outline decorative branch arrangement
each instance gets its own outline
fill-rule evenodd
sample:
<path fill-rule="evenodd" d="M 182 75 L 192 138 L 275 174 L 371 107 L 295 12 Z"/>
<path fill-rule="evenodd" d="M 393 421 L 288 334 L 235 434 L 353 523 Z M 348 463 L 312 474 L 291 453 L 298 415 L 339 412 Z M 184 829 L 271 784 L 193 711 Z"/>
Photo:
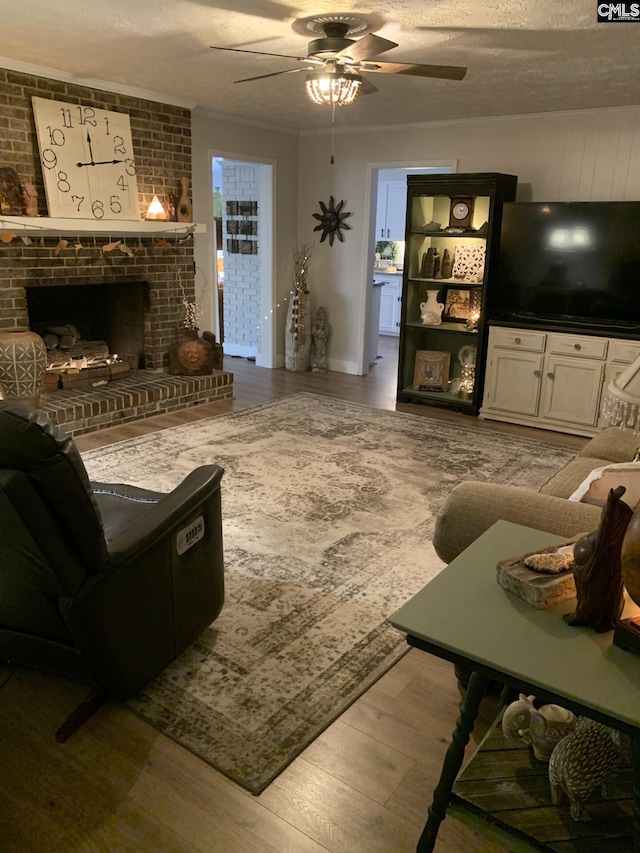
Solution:
<path fill-rule="evenodd" d="M 301 321 L 305 313 L 306 297 L 309 292 L 307 285 L 307 278 L 310 262 L 312 245 L 305 244 L 296 247 L 293 254 L 294 258 L 294 290 L 292 296 L 292 306 L 291 310 L 292 318 L 292 328 L 294 339 L 297 339 L 300 329 Z"/>
<path fill-rule="evenodd" d="M 180 268 L 177 272 L 178 280 L 178 285 L 182 298 L 185 313 L 183 325 L 186 329 L 198 331 L 199 323 L 205 312 L 205 308 L 208 297 L 208 292 L 211 286 L 205 281 L 196 295 L 194 301 L 189 301 L 182 281 Z"/>

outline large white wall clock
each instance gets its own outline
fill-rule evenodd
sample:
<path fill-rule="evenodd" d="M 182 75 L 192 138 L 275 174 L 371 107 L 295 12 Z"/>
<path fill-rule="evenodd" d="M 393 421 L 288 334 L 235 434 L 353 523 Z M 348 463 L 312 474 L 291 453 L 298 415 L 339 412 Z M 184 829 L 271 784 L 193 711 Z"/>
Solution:
<path fill-rule="evenodd" d="M 71 104 L 33 96 L 32 101 L 49 215 L 53 217 L 101 220 L 140 220 L 135 162 L 128 115 L 84 105 Z"/>

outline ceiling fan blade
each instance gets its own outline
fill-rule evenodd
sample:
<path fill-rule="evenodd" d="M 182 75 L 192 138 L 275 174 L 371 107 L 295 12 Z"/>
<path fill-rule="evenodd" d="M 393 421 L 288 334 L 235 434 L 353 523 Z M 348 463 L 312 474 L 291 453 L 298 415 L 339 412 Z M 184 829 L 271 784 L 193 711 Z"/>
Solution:
<path fill-rule="evenodd" d="M 374 85 L 371 81 L 361 75 L 359 75 L 362 79 L 362 86 L 360 90 L 360 95 L 365 95 L 372 94 L 379 91 L 378 87 Z"/>
<path fill-rule="evenodd" d="M 286 55 L 277 53 L 265 52 L 253 50 L 237 48 L 214 46 L 209 46 L 211 49 L 252 54 L 256 55 L 269 56 L 292 59 L 306 62 L 310 61 L 308 57 L 302 57 L 290 55 Z"/>
<path fill-rule="evenodd" d="M 381 61 L 369 64 L 367 63 L 363 64 L 363 70 L 367 73 L 375 72 L 444 79 L 455 80 L 462 80 L 465 76 L 467 71 L 466 67 L 440 65 L 410 64 L 386 62 Z"/>
<path fill-rule="evenodd" d="M 310 71 L 315 70 L 312 68 L 295 67 L 296 68 L 255 76 L 234 81 L 234 83 L 238 83 L 249 82 L 266 78 L 278 76 L 285 74 L 294 73 L 302 71 Z"/>
<path fill-rule="evenodd" d="M 337 53 L 335 57 L 340 58 L 344 56 L 351 58 L 354 62 L 364 60 L 368 58 L 380 55 L 380 54 L 398 46 L 396 43 L 373 34 L 367 34 L 353 44 L 345 48 Z"/>

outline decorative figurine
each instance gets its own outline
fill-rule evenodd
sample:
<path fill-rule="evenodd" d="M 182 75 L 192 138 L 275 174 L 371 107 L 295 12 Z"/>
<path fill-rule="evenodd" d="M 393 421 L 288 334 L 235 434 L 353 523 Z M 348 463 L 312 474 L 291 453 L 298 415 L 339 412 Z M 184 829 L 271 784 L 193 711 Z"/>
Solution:
<path fill-rule="evenodd" d="M 189 181 L 189 177 L 182 177 L 180 181 L 182 189 L 177 208 L 177 221 L 185 223 L 192 222 L 192 206 L 188 195 Z"/>
<path fill-rule="evenodd" d="M 23 185 L 22 193 L 25 204 L 25 212 L 26 216 L 34 217 L 38 217 L 38 198 L 37 193 L 33 184 L 26 181 Z"/>
<path fill-rule="evenodd" d="M 546 704 L 537 709 L 534 704 L 535 696 L 520 694 L 518 699 L 507 707 L 502 718 L 502 728 L 506 741 L 515 745 L 519 741 L 532 746 L 535 758 L 547 763 L 558 742 L 571 733 L 576 725 L 576 716 L 569 710 L 554 704 Z"/>
<path fill-rule="evenodd" d="M 599 633 L 613 629 L 622 612 L 624 602 L 621 563 L 621 549 L 624 536 L 633 512 L 621 498 L 625 492 L 625 486 L 621 486 L 611 489 L 602 512 L 600 525 L 597 530 L 579 539 L 574 546 L 574 576 L 576 588 L 577 607 L 574 613 L 565 615 L 564 620 L 571 626 L 589 626 Z"/>
<path fill-rule="evenodd" d="M 434 249 L 430 246 L 422 257 L 421 277 L 426 278 L 433 278 L 434 272 Z"/>
<path fill-rule="evenodd" d="M 450 253 L 448 249 L 445 249 L 443 253 L 441 273 L 443 279 L 448 279 L 452 278 L 452 271 L 453 261 Z"/>
<path fill-rule="evenodd" d="M 166 221 L 176 221 L 176 200 L 174 196 L 170 194 L 166 194 L 163 206 L 166 216 Z"/>
<path fill-rule="evenodd" d="M 441 276 L 440 272 L 441 262 L 439 251 L 437 248 L 434 248 L 433 253 L 433 259 L 434 265 L 433 278 L 440 278 Z"/>
<path fill-rule="evenodd" d="M 553 805 L 560 805 L 565 794 L 569 799 L 571 817 L 577 821 L 582 819 L 583 804 L 594 790 L 601 786 L 605 795 L 605 779 L 626 761 L 628 749 L 619 733 L 615 733 L 609 728 L 586 717 L 578 717 L 573 732 L 559 742 L 553 751 L 549 760 L 549 777 Z"/>
<path fill-rule="evenodd" d="M 319 307 L 316 314 L 316 319 L 312 329 L 312 341 L 311 368 L 312 372 L 326 372 L 328 368 L 327 365 L 327 343 L 329 335 L 329 326 L 326 319 L 326 312 L 323 307 Z"/>

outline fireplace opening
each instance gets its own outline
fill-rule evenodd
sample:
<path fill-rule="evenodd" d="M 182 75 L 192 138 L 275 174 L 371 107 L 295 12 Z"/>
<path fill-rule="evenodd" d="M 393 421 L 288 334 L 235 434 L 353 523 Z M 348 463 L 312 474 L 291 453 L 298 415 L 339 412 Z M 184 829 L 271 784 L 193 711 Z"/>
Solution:
<path fill-rule="evenodd" d="M 124 282 L 112 284 L 71 284 L 64 286 L 32 286 L 26 288 L 29 327 L 43 337 L 51 334 L 51 329 L 68 326 L 75 327 L 83 340 L 90 342 L 105 342 L 109 356 L 117 355 L 119 360 L 126 363 L 133 369 L 144 369 L 146 361 L 144 347 L 145 317 L 149 309 L 149 288 L 147 282 Z"/>

